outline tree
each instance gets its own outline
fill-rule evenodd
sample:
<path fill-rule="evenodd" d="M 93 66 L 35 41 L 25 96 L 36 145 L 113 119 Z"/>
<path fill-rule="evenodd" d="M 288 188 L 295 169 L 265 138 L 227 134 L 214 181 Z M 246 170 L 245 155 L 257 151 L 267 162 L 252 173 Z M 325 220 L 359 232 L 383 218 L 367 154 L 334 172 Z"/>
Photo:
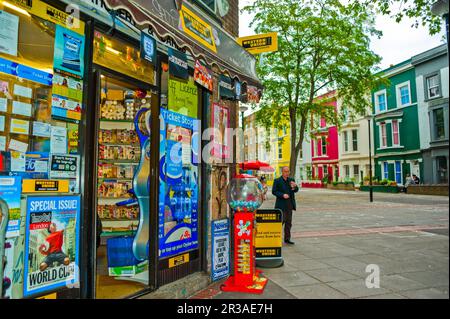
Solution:
<path fill-rule="evenodd" d="M 437 34 L 441 31 L 442 21 L 442 17 L 434 15 L 432 12 L 432 5 L 438 0 L 355 0 L 355 2 L 365 5 L 374 5 L 378 7 L 379 12 L 385 15 L 388 15 L 395 19 L 397 23 L 401 22 L 404 17 L 414 18 L 414 22 L 412 26 L 417 28 L 420 25 L 427 26 L 431 35 Z"/>
<path fill-rule="evenodd" d="M 339 97 L 345 99 L 347 107 L 363 114 L 370 106 L 370 101 L 367 96 L 371 88 L 377 86 L 378 78 L 374 75 L 375 67 L 382 59 L 369 49 L 370 35 L 382 35 L 373 26 L 373 16 L 364 5 L 354 3 L 344 6 L 337 0 L 256 0 L 253 4 L 242 9 L 254 14 L 253 24 L 257 33 L 278 32 L 279 51 L 265 55 L 264 62 L 258 68 L 259 75 L 265 88 L 261 107 L 256 120 L 267 128 L 274 127 L 280 129 L 281 118 L 287 114 L 290 123 L 291 145 L 290 170 L 295 173 L 297 159 L 309 126 L 311 115 L 319 113 L 325 116 L 330 116 L 330 120 L 337 121 L 338 117 L 326 112 L 330 108 L 322 107 L 327 101 L 314 99 L 324 90 L 335 89 L 339 91 Z"/>

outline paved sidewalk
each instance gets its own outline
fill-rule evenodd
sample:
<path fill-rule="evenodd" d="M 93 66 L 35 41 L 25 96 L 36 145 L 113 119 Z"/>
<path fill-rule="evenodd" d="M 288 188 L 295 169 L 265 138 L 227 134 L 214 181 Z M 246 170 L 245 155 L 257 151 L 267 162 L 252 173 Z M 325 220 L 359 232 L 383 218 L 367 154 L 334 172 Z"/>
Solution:
<path fill-rule="evenodd" d="M 263 270 L 270 281 L 263 296 L 220 292 L 216 283 L 216 289 L 202 295 L 206 298 L 241 299 L 276 298 L 326 299 L 371 298 L 396 299 L 413 298 L 449 298 L 449 239 L 448 235 L 449 213 L 449 201 L 447 197 L 418 195 L 374 193 L 375 203 L 368 203 L 368 193 L 360 192 L 336 191 L 324 189 L 301 189 L 297 199 L 298 211 L 294 212 L 292 237 L 296 245 L 283 247 L 284 267 Z M 380 288 L 366 288 L 366 279 L 374 267 L 378 267 L 380 274 Z M 272 196 L 263 206 L 269 208 L 274 207 L 274 200 Z"/>

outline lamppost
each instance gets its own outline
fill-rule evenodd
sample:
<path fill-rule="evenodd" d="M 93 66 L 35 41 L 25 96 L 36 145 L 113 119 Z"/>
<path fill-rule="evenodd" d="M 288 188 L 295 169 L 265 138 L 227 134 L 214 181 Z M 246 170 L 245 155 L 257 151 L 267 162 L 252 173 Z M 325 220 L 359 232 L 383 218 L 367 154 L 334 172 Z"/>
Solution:
<path fill-rule="evenodd" d="M 369 198 L 370 202 L 373 202 L 373 186 L 372 175 L 373 177 L 372 168 L 372 152 L 371 133 L 371 127 L 372 115 L 367 115 L 366 118 L 368 122 L 368 127 L 369 147 Z"/>

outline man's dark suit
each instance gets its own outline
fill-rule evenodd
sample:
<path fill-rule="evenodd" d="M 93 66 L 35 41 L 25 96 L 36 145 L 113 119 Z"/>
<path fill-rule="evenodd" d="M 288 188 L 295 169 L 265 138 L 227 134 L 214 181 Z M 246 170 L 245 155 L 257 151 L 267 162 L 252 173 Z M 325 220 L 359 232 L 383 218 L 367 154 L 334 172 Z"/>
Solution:
<path fill-rule="evenodd" d="M 299 191 L 298 185 L 293 190 L 289 184 L 296 181 L 289 177 L 285 181 L 283 177 L 280 177 L 276 179 L 275 178 L 272 189 L 272 194 L 276 197 L 276 201 L 275 208 L 281 209 L 283 212 L 284 234 L 284 241 L 290 241 L 291 235 L 290 231 L 292 226 L 292 210 L 296 210 L 295 193 Z M 283 195 L 289 194 L 289 199 L 284 199 Z"/>

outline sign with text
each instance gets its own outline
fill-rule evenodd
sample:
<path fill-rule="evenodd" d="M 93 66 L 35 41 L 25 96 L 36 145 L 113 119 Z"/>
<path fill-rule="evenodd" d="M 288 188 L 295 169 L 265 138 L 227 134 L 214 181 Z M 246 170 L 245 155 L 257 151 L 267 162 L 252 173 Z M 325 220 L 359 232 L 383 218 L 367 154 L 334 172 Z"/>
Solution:
<path fill-rule="evenodd" d="M 258 210 L 256 213 L 256 220 L 257 224 L 255 244 L 256 256 L 257 259 L 280 257 L 281 259 L 282 235 L 282 211 L 278 209 L 268 209 L 266 210 Z"/>
<path fill-rule="evenodd" d="M 69 192 L 69 180 L 40 180 L 24 179 L 22 185 L 22 192 L 25 193 L 65 193 Z"/>
<path fill-rule="evenodd" d="M 225 277 L 229 274 L 230 270 L 230 238 L 229 219 L 219 220 L 213 221 L 211 229 L 212 233 L 212 249 L 211 247 L 212 255 L 212 268 L 211 273 L 212 281 L 215 281 Z"/>
<path fill-rule="evenodd" d="M 181 24 L 182 28 L 184 32 L 203 45 L 215 53 L 217 53 L 217 49 L 214 38 L 212 27 L 202 19 L 193 12 L 183 5 L 180 12 Z"/>
<path fill-rule="evenodd" d="M 275 31 L 271 33 L 257 35 L 238 38 L 238 43 L 247 51 L 252 54 L 258 54 L 268 52 L 274 52 L 278 51 L 278 35 Z"/>

